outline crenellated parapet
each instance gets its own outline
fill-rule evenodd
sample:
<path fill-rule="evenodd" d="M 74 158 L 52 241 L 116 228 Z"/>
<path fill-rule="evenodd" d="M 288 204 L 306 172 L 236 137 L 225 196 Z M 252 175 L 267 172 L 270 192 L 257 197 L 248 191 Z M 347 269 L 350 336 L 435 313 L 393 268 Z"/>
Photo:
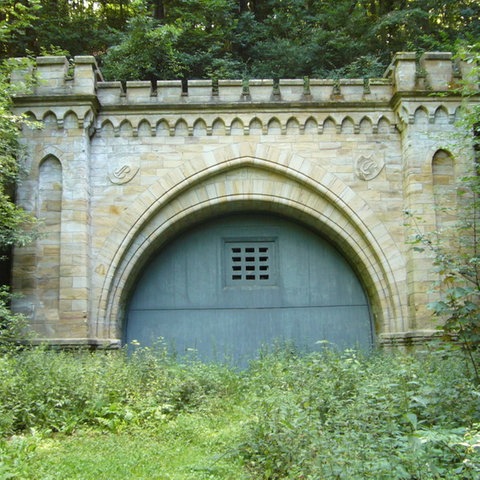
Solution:
<path fill-rule="evenodd" d="M 103 106 L 146 104 L 180 104 L 256 102 L 317 102 L 321 103 L 342 102 L 388 102 L 394 93 L 437 91 L 454 91 L 462 79 L 466 79 L 471 69 L 469 64 L 453 61 L 451 52 L 428 52 L 419 57 L 413 52 L 402 52 L 395 55 L 383 78 L 375 79 L 282 79 L 275 81 L 268 79 L 236 80 L 193 80 L 183 83 L 179 80 L 158 81 L 154 84 L 146 81 L 108 82 L 104 80 L 93 56 L 76 56 L 72 62 L 61 56 L 38 57 L 33 67 L 38 81 L 32 96 L 96 95 Z M 21 79 L 21 71 L 13 74 L 13 80 Z"/>
<path fill-rule="evenodd" d="M 297 79 L 282 79 L 277 82 L 266 79 L 238 80 L 219 80 L 215 82 L 211 80 L 188 80 L 185 84 L 180 81 L 158 81 L 154 84 L 144 81 L 127 81 L 125 85 L 120 82 L 107 82 L 99 83 L 97 92 L 100 102 L 106 106 L 147 104 L 152 106 L 166 104 L 184 105 L 244 103 L 248 105 L 254 103 L 321 103 L 342 102 L 346 103 L 357 102 L 387 102 L 391 96 L 391 82 L 387 79 L 359 79 L 330 80 L 310 79 L 306 78 L 301 80 Z"/>
<path fill-rule="evenodd" d="M 112 82 L 104 80 L 93 56 L 78 56 L 70 63 L 66 57 L 49 56 L 37 58 L 33 68 L 37 82 L 30 95 L 19 95 L 15 100 L 19 110 L 42 122 L 48 117 L 60 129 L 69 125 L 102 133 L 106 125 L 111 125 L 116 136 L 120 135 L 123 124 L 129 124 L 133 135 L 137 134 L 142 125 L 154 136 L 165 129 L 171 137 L 181 134 L 191 136 L 216 133 L 229 135 L 240 130 L 246 135 L 260 132 L 265 135 L 274 130 L 284 134 L 292 130 L 301 134 L 306 132 L 322 134 L 324 129 L 333 126 L 337 133 L 359 133 L 366 130 L 375 133 L 385 128 L 385 122 L 401 129 L 406 125 L 414 124 L 419 113 L 425 112 L 429 122 L 447 121 L 452 124 L 457 116 L 458 102 L 457 90 L 460 83 L 468 78 L 471 67 L 467 64 L 452 61 L 451 52 L 429 52 L 419 57 L 415 53 L 405 52 L 396 54 L 382 79 L 281 79 L 277 81 L 266 79 L 236 80 L 173 80 L 152 82 L 142 81 Z M 25 71 L 15 71 L 11 81 L 20 81 Z"/>

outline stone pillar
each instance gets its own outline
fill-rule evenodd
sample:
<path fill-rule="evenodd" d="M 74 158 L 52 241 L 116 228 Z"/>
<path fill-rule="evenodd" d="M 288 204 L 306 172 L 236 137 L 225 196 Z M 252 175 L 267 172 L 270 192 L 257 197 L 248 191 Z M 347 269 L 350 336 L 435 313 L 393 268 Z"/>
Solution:
<path fill-rule="evenodd" d="M 37 59 L 36 70 L 38 81 L 34 93 L 40 99 L 31 110 L 36 118 L 45 124 L 42 130 L 29 130 L 24 133 L 27 149 L 26 168 L 29 177 L 24 181 L 32 187 L 19 190 L 19 203 L 45 219 L 45 235 L 33 245 L 23 249 L 17 249 L 15 256 L 15 290 L 25 295 L 25 299 L 17 303 L 17 309 L 31 315 L 31 322 L 41 339 L 47 338 L 55 343 L 68 344 L 88 343 L 91 332 L 88 323 L 89 312 L 90 218 L 90 127 L 98 108 L 95 95 L 98 73 L 94 57 L 76 57 L 73 70 L 65 57 L 41 57 Z M 16 101 L 21 110 L 26 97 L 19 97 Z M 33 260 L 36 264 L 37 269 L 30 268 Z M 67 95 L 71 96 L 71 102 L 64 101 Z"/>
<path fill-rule="evenodd" d="M 421 235 L 433 232 L 435 228 L 435 211 L 432 202 L 431 186 L 432 180 L 430 165 L 426 162 L 427 154 L 426 150 L 419 141 L 419 134 L 409 125 L 402 133 L 403 175 L 403 187 L 405 203 L 405 208 L 413 218 L 405 218 L 409 224 L 408 231 L 410 238 L 417 233 Z M 432 261 L 427 252 L 418 251 L 424 245 L 407 243 L 406 252 L 408 305 L 410 323 L 409 330 L 431 330 L 435 327 L 431 319 L 432 315 L 427 306 L 433 299 L 431 292 L 435 278 Z"/>
<path fill-rule="evenodd" d="M 412 97 L 410 91 L 399 92 L 399 101 L 396 106 L 398 116 L 403 118 L 402 135 L 403 183 L 405 207 L 413 217 L 409 221 L 411 225 L 409 234 L 432 235 L 437 229 L 433 184 L 432 160 L 435 152 L 451 142 L 452 128 L 446 124 L 435 125 L 435 107 L 431 98 Z M 436 325 L 428 305 L 439 297 L 434 288 L 439 278 L 433 263 L 433 253 L 427 245 L 409 244 L 407 248 L 407 265 L 409 317 L 411 322 L 410 329 L 419 330 L 434 330 Z M 445 91 L 453 87 L 453 65 L 450 53 L 432 52 L 421 55 L 419 63 L 421 80 L 415 88 L 424 90 Z M 400 112 L 409 112 L 408 116 L 404 115 Z"/>
<path fill-rule="evenodd" d="M 61 338 L 84 338 L 88 337 L 89 263 L 89 235 L 90 221 L 89 202 L 90 150 L 89 139 L 84 128 L 66 128 L 68 144 L 64 158 L 62 214 L 61 223 L 60 278 L 59 301 L 59 320 L 58 333 Z"/>

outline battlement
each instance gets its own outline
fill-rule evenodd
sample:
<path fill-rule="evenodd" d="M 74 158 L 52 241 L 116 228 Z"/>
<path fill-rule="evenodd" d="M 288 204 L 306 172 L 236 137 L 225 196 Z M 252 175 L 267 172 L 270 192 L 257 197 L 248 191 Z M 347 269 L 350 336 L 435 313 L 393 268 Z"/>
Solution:
<path fill-rule="evenodd" d="M 124 87 L 121 82 L 103 82 L 97 84 L 97 95 L 102 105 L 130 104 L 138 103 L 143 104 L 169 103 L 176 104 L 181 103 L 186 104 L 255 102 L 329 102 L 333 101 L 356 102 L 368 100 L 373 101 L 387 101 L 391 96 L 391 83 L 388 79 L 356 80 L 332 80 L 302 79 L 281 79 L 278 83 L 268 79 L 255 79 L 251 80 L 219 80 L 218 83 L 211 80 L 190 80 L 184 85 L 180 80 L 174 81 L 158 81 L 154 87 L 150 82 L 140 81 L 127 81 Z"/>
<path fill-rule="evenodd" d="M 95 95 L 103 106 L 127 105 L 182 104 L 195 104 L 289 102 L 351 103 L 364 102 L 388 102 L 396 92 L 411 92 L 448 91 L 457 87 L 460 80 L 468 77 L 469 65 L 453 62 L 451 52 L 431 52 L 423 54 L 419 59 L 415 53 L 403 52 L 395 55 L 383 78 L 373 79 L 282 79 L 276 82 L 269 79 L 235 80 L 190 80 L 184 84 L 181 80 L 165 81 L 157 81 L 155 85 L 148 81 L 105 82 L 93 56 L 76 56 L 71 64 L 66 57 L 58 56 L 37 57 L 34 70 L 38 80 L 33 95 L 40 96 Z M 20 81 L 25 71 L 18 70 L 13 73 L 11 81 Z"/>

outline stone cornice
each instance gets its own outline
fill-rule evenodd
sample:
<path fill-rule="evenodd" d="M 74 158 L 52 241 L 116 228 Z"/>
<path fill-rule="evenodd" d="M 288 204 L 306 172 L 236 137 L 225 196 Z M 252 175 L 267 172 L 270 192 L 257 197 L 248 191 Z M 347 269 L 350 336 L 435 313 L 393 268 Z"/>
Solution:
<path fill-rule="evenodd" d="M 23 107 L 27 109 L 35 107 L 43 107 L 48 108 L 54 106 L 71 107 L 88 105 L 96 115 L 100 111 L 101 106 L 96 95 L 86 95 L 64 94 L 53 94 L 51 95 L 21 95 L 15 96 L 13 100 L 15 107 Z"/>

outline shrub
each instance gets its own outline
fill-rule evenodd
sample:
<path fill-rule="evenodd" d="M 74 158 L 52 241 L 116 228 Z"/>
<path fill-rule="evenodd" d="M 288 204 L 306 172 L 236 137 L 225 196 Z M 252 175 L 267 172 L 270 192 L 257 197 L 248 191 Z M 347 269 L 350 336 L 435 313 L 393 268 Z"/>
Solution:
<path fill-rule="evenodd" d="M 417 479 L 444 478 L 449 471 L 449 478 L 477 478 L 480 466 L 478 419 L 478 393 L 457 357 L 444 359 L 433 353 L 421 356 L 376 355 L 363 357 L 354 352 L 347 352 L 341 356 L 332 353 L 316 354 L 303 358 L 292 357 L 288 362 L 269 359 L 267 370 L 256 370 L 257 395 L 253 411 L 258 412 L 250 424 L 248 439 L 240 450 L 255 479 L 302 479 L 330 478 L 361 479 L 365 478 L 386 479 Z"/>
<path fill-rule="evenodd" d="M 175 436 L 176 445 L 186 441 L 189 448 L 210 438 L 220 450 L 223 465 L 244 463 L 247 474 L 256 479 L 410 479 L 474 479 L 480 476 L 480 429 L 479 390 L 459 352 L 434 349 L 412 355 L 377 352 L 367 355 L 352 351 L 337 353 L 330 351 L 301 356 L 291 347 L 264 354 L 244 371 L 236 371 L 224 365 L 200 363 L 194 360 L 180 361 L 171 356 L 160 346 L 128 354 L 125 350 L 108 352 L 56 351 L 44 348 L 28 349 L 0 357 L 0 452 L 7 461 L 0 465 L 0 475 L 23 475 L 31 462 L 40 461 L 44 439 L 58 431 L 68 436 L 82 430 L 126 437 L 131 433 L 153 436 L 157 431 L 164 450 Z M 211 433 L 219 417 L 223 429 L 221 440 Z"/>
<path fill-rule="evenodd" d="M 146 349 L 129 356 L 124 350 L 111 352 L 57 351 L 42 348 L 34 348 L 8 356 L 0 357 L 0 435 L 28 432 L 31 428 L 59 432 L 71 432 L 82 427 L 97 427 L 108 430 L 117 431 L 130 425 L 141 425 L 147 422 L 157 422 L 190 409 L 199 409 L 213 397 L 219 397 L 227 391 L 232 378 L 228 368 L 191 362 L 183 365 L 174 361 L 169 356 L 159 356 L 156 352 Z"/>

